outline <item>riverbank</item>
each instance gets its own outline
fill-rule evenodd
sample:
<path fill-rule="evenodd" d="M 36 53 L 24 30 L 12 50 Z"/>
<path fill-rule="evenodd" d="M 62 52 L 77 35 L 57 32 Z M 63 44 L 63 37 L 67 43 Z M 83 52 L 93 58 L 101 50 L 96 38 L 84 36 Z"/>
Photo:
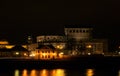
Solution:
<path fill-rule="evenodd" d="M 98 56 L 83 56 L 81 57 L 75 57 L 67 59 L 54 59 L 48 60 L 32 59 L 0 59 L 0 67 L 5 68 L 9 68 L 7 69 L 12 68 L 116 68 L 120 69 L 120 57 L 116 57 L 108 56 L 110 57 Z"/>

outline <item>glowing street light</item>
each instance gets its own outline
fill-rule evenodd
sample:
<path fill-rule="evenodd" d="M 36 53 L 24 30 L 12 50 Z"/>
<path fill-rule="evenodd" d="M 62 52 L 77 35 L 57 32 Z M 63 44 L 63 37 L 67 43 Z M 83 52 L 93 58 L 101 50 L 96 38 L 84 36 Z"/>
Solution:
<path fill-rule="evenodd" d="M 19 55 L 19 52 L 14 53 L 17 55 Z"/>

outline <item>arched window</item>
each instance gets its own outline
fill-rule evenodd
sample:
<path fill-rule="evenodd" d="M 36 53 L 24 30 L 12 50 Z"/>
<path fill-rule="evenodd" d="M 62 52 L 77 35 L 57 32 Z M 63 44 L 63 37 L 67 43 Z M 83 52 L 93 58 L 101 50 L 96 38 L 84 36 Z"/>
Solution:
<path fill-rule="evenodd" d="M 79 31 L 82 32 L 82 30 Z"/>
<path fill-rule="evenodd" d="M 85 33 L 85 30 L 83 30 L 83 33 Z"/>
<path fill-rule="evenodd" d="M 73 34 L 75 31 L 76 30 L 73 30 Z"/>
<path fill-rule="evenodd" d="M 76 34 L 77 33 L 80 31 L 76 30 Z"/>

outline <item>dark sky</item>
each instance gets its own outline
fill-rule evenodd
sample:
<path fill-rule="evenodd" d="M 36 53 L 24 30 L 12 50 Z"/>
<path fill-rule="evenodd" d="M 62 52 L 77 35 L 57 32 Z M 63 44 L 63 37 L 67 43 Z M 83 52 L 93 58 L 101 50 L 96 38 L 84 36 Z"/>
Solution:
<path fill-rule="evenodd" d="M 95 25 L 96 37 L 113 39 L 120 39 L 120 32 L 119 28 L 120 24 L 120 1 L 118 0 L 0 0 L 0 38 L 3 39 L 7 39 L 12 42 L 16 43 L 20 42 L 19 43 L 25 42 L 27 36 L 33 34 L 31 35 L 35 36 L 43 34 L 63 34 L 63 25 L 70 24 L 88 24 Z M 115 43 L 117 42 L 118 45 L 118 42 L 116 41 L 112 41 Z"/>

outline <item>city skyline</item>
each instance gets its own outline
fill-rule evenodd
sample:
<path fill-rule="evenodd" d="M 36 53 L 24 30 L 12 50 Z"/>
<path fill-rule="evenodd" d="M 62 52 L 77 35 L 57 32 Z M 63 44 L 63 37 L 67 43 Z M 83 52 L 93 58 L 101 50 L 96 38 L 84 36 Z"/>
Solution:
<path fill-rule="evenodd" d="M 120 7 L 120 2 L 116 0 L 108 0 L 110 1 L 104 0 L 96 0 L 98 1 L 92 0 L 93 1 L 85 0 L 73 0 L 75 1 L 69 0 L 60 0 L 56 1 L 56 0 L 47 1 L 33 0 L 35 1 L 29 0 L 24 0 L 18 1 L 14 0 L 8 1 L 10 0 L 2 0 L 0 8 L 1 9 L 0 16 L 0 27 L 1 25 L 0 32 L 0 39 L 6 39 L 11 42 L 16 43 L 24 43 L 29 35 L 31 35 L 34 37 L 38 35 L 45 34 L 64 34 L 63 30 L 64 25 L 70 25 L 77 24 L 75 25 L 85 24 L 89 24 L 94 25 L 94 31 L 95 29 L 94 37 L 103 38 L 105 38 L 111 40 L 111 42 L 115 44 L 119 44 L 120 34 L 119 35 L 120 30 L 119 29 L 120 24 L 119 20 L 120 21 L 119 17 L 120 17 L 119 13 L 120 11 L 118 10 Z"/>

